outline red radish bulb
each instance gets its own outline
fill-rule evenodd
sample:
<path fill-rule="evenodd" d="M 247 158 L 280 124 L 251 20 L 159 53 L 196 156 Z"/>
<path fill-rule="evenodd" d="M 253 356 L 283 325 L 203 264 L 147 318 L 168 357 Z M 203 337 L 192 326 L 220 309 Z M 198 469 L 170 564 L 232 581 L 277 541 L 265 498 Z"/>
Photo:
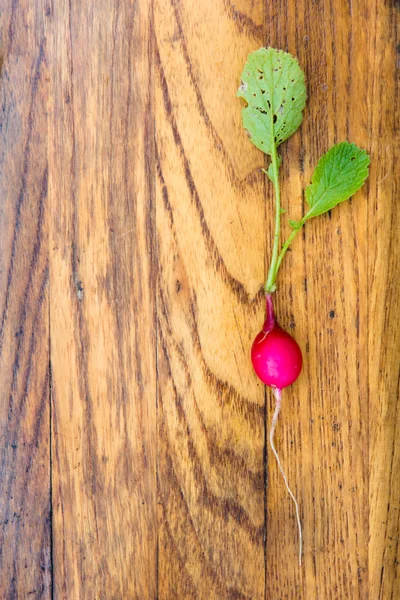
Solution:
<path fill-rule="evenodd" d="M 263 328 L 256 337 L 253 343 L 251 351 L 251 358 L 254 369 L 259 379 L 266 385 L 272 388 L 282 389 L 294 383 L 300 374 L 302 367 L 302 356 L 301 351 L 296 341 L 276 323 L 274 313 L 272 298 L 270 294 L 266 294 L 267 314 Z"/>

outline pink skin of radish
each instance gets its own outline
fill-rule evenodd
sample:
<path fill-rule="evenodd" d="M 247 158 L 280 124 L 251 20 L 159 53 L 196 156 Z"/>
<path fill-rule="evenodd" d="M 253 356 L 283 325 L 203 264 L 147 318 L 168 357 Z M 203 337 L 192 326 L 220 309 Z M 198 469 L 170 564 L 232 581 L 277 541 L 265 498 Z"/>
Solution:
<path fill-rule="evenodd" d="M 254 369 L 259 379 L 266 385 L 272 388 L 282 389 L 294 383 L 300 374 L 302 367 L 302 356 L 301 351 L 296 341 L 276 323 L 275 319 L 272 296 L 268 293 L 266 296 L 267 314 L 263 328 L 256 337 L 253 343 L 251 351 L 251 358 Z"/>
<path fill-rule="evenodd" d="M 300 374 L 302 367 L 302 356 L 301 351 L 296 341 L 276 323 L 272 298 L 272 294 L 266 294 L 266 317 L 263 328 L 256 337 L 253 343 L 251 351 L 251 359 L 256 374 L 263 383 L 272 389 L 276 400 L 276 406 L 270 429 L 270 444 L 285 482 L 287 490 L 295 505 L 299 534 L 299 565 L 302 561 L 302 531 L 298 503 L 288 484 L 287 477 L 282 467 L 279 456 L 274 446 L 274 434 L 281 407 L 281 390 L 294 383 Z"/>

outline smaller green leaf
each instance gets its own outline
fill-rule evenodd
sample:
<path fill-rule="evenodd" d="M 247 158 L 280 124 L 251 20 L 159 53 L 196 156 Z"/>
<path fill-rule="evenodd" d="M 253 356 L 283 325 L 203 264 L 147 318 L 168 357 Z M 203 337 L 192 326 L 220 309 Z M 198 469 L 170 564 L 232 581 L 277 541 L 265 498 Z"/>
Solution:
<path fill-rule="evenodd" d="M 312 177 L 311 183 L 305 190 L 306 199 L 310 209 L 303 219 L 303 222 L 308 219 L 327 212 L 340 203 L 348 199 L 361 188 L 368 176 L 368 167 L 370 163 L 370 159 L 366 152 L 352 143 L 345 141 L 334 146 L 325 154 L 320 159 Z"/>
<path fill-rule="evenodd" d="M 303 224 L 301 221 L 297 221 L 291 220 L 289 218 L 289 224 L 292 229 L 297 230 L 301 228 Z"/>

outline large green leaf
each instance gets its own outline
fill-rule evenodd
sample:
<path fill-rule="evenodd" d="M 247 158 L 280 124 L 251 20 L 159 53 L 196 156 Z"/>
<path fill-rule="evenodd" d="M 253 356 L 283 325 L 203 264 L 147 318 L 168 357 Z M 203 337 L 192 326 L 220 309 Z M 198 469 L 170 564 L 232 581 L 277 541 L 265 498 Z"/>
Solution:
<path fill-rule="evenodd" d="M 296 59 L 288 53 L 272 48 L 261 48 L 249 55 L 241 79 L 241 83 L 237 95 L 245 99 L 249 105 L 242 109 L 243 124 L 251 140 L 255 146 L 267 154 L 271 155 L 273 147 L 277 147 L 297 130 L 301 123 L 303 117 L 302 113 L 306 100 L 306 91 L 304 75 Z"/>

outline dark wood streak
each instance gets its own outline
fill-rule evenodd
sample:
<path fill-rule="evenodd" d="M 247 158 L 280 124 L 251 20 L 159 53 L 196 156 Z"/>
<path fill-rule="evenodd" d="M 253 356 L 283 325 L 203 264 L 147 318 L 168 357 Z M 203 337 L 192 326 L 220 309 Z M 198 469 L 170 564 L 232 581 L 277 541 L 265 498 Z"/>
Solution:
<path fill-rule="evenodd" d="M 206 244 L 207 249 L 216 269 L 221 275 L 224 282 L 228 284 L 230 288 L 240 302 L 249 306 L 256 312 L 260 303 L 261 292 L 253 297 L 246 291 L 245 286 L 230 274 L 220 253 L 211 233 L 206 220 L 199 195 L 195 185 L 176 124 L 174 117 L 171 112 L 170 119 L 170 123 L 173 130 L 175 140 L 183 162 L 186 180 L 191 196 L 191 198 L 197 210 L 203 234 L 203 238 Z M 163 197 L 165 207 L 172 220 L 172 207 L 169 201 L 167 187 L 164 182 L 163 189 Z M 163 93 L 165 93 L 164 98 L 167 102 L 166 109 L 168 113 L 167 107 L 170 103 L 165 79 L 163 74 L 161 65 L 159 64 L 159 70 L 162 82 Z M 157 168 L 158 175 L 163 182 L 161 163 L 159 155 L 158 153 Z"/>
<path fill-rule="evenodd" d="M 236 170 L 226 150 L 222 139 L 215 128 L 204 104 L 203 98 L 196 79 L 193 72 L 192 65 L 188 52 L 185 37 L 183 32 L 178 10 L 174 1 L 175 0 L 171 0 L 174 11 L 179 32 L 179 37 L 182 43 L 182 49 L 185 62 L 192 85 L 195 92 L 198 109 L 203 121 L 213 140 L 214 144 L 224 158 L 224 164 L 228 171 L 230 180 L 235 189 L 246 194 L 249 185 L 253 185 L 261 180 L 265 180 L 260 167 L 265 165 L 262 160 L 259 167 L 255 168 L 246 175 L 243 179 L 239 179 L 236 174 Z M 171 102 L 168 91 L 168 87 L 157 42 L 155 36 L 154 47 L 155 65 L 160 74 L 165 108 L 168 116 L 173 118 L 173 111 Z M 238 87 L 240 82 L 238 80 Z"/>
<path fill-rule="evenodd" d="M 174 238 L 178 246 L 179 245 L 174 224 L 173 210 L 169 200 L 168 189 L 163 176 L 160 159 L 156 145 L 156 155 L 157 173 L 162 186 L 162 194 L 165 208 L 167 212 L 174 234 Z M 240 290 L 242 298 L 245 294 L 247 300 L 248 296 L 246 291 L 245 293 L 243 286 L 229 274 L 221 257 L 217 261 L 217 265 L 224 270 L 226 277 L 229 282 L 232 281 L 232 286 L 234 290 Z M 213 251 L 213 257 L 218 252 L 212 239 L 209 231 L 207 225 L 206 226 L 211 242 L 211 247 Z M 252 306 L 259 300 L 258 295 L 248 303 Z M 203 219 L 204 221 L 204 214 Z"/>
<path fill-rule="evenodd" d="M 43 236 L 44 210 L 44 203 L 47 192 L 47 170 L 46 168 L 39 200 L 39 212 L 36 239 L 33 249 L 27 284 L 23 297 L 22 306 L 18 322 L 19 324 L 19 332 L 12 369 L 13 374 L 9 398 L 8 417 L 8 424 L 12 420 L 12 416 L 14 409 L 14 395 L 16 392 L 17 382 L 19 373 L 20 359 L 23 350 L 24 332 L 26 321 L 28 316 L 27 309 L 28 298 L 33 286 L 33 276 L 38 262 L 40 249 Z M 32 363 L 33 348 L 30 348 L 28 355 L 28 364 L 23 393 L 19 407 L 19 413 L 22 409 L 28 394 L 29 379 L 29 375 L 31 371 Z M 44 289 L 41 288 L 38 301 L 38 308 L 33 323 L 31 342 L 31 346 L 35 331 L 44 297 Z M 43 283 L 47 287 L 47 278 Z M 0 472 L 3 471 L 4 465 L 3 463 Z"/>
<path fill-rule="evenodd" d="M 189 77 L 195 93 L 198 111 L 214 142 L 214 147 L 218 148 L 222 154 L 224 162 L 229 174 L 229 178 L 235 188 L 246 194 L 248 186 L 263 177 L 259 168 L 246 176 L 244 180 L 238 179 L 235 169 L 222 139 L 219 135 L 213 123 L 205 106 L 200 88 L 194 73 L 191 59 L 188 50 L 186 38 L 183 29 L 178 6 L 176 0 L 170 0 L 177 26 L 183 55 Z M 235 23 L 244 22 L 244 14 L 236 11 L 239 16 Z M 261 38 L 253 22 L 252 29 L 255 37 Z M 161 57 L 160 57 L 158 48 L 156 45 L 156 53 L 157 61 L 161 65 Z M 171 104 L 169 100 L 168 106 L 171 108 Z M 169 114 L 173 114 L 171 109 Z M 224 0 L 228 3 L 230 0 Z M 238 80 L 238 87 L 240 82 Z"/>
<path fill-rule="evenodd" d="M 126 472 L 132 471 L 132 457 L 129 446 L 129 434 L 127 428 L 127 419 L 126 404 L 128 396 L 126 384 L 126 375 L 123 358 L 123 330 L 119 304 L 116 300 L 126 287 L 120 284 L 120 276 L 118 251 L 120 246 L 115 239 L 113 233 L 116 228 L 113 209 L 115 205 L 112 176 L 114 156 L 111 151 L 108 162 L 109 176 L 109 188 L 108 192 L 109 200 L 108 220 L 110 225 L 108 229 L 109 235 L 109 243 L 112 250 L 111 254 L 112 276 L 112 286 L 110 286 L 109 301 L 114 304 L 116 331 L 115 335 L 117 343 L 119 369 L 122 375 L 120 382 L 121 393 L 115 395 L 118 408 L 122 410 L 125 441 L 126 446 L 124 455 L 125 467 Z M 131 94 L 132 79 L 131 74 L 131 52 L 132 36 L 130 36 L 128 50 L 128 95 L 124 119 L 125 139 L 123 156 L 124 164 L 124 199 L 128 205 L 130 197 L 127 177 L 128 171 L 128 151 L 129 109 Z M 115 8 L 115 20 L 113 26 L 113 42 L 111 58 L 109 135 L 112 144 L 113 138 L 114 99 L 115 85 L 114 79 L 115 67 L 115 48 L 117 36 L 119 13 L 118 3 Z M 140 361 L 135 361 L 136 375 L 135 379 L 139 388 L 143 389 Z M 137 211 L 136 201 L 130 208 L 133 212 L 132 223 L 136 223 Z M 134 314 L 136 332 L 137 330 L 136 310 Z M 137 342 L 135 343 L 135 354 L 138 358 Z M 119 420 L 116 425 L 119 426 Z"/>
<path fill-rule="evenodd" d="M 179 545 L 176 543 L 170 527 L 169 522 L 165 498 L 164 498 L 159 480 L 158 481 L 158 503 L 161 508 L 163 515 L 162 523 L 160 523 L 167 534 L 168 540 L 168 544 L 165 544 L 167 551 L 173 553 L 179 565 L 180 576 L 184 581 L 180 583 L 184 588 L 185 592 L 188 592 L 192 595 L 189 597 L 195 597 L 196 591 L 196 587 L 193 581 L 193 579 L 188 572 L 185 566 L 185 561 L 183 556 L 179 549 Z M 179 496 L 183 504 L 185 504 L 185 502 L 179 487 L 178 492 Z M 170 467 L 168 471 L 169 472 L 173 469 Z"/>
<path fill-rule="evenodd" d="M 220 379 L 210 368 L 203 356 L 200 337 L 197 325 L 196 310 L 193 300 L 190 300 L 189 311 L 191 318 L 191 329 L 193 345 L 201 362 L 202 369 L 207 382 L 216 393 L 216 398 L 220 399 L 224 393 L 225 396 L 223 401 L 223 405 L 234 406 L 242 415 L 243 411 L 239 407 L 245 407 L 247 414 L 243 415 L 252 420 L 255 419 L 259 421 L 263 419 L 264 411 L 264 406 L 252 402 L 238 392 L 235 387 L 228 382 Z M 263 291 L 259 295 L 264 296 Z"/>
<path fill-rule="evenodd" d="M 51 339 L 51 312 L 50 289 L 50 284 L 49 287 L 48 320 L 48 386 L 49 418 L 48 425 L 49 455 L 49 514 L 47 520 L 49 528 L 49 545 L 50 577 L 49 595 L 52 600 L 55 592 L 54 579 L 54 537 L 53 514 L 54 499 L 53 494 L 53 447 L 52 412 L 53 408 L 52 403 L 52 384 Z M 49 273 L 49 280 L 50 278 L 50 271 Z"/>
<path fill-rule="evenodd" d="M 329 17 L 330 26 L 329 29 L 332 33 L 331 55 L 333 64 L 332 65 L 332 104 L 335 109 L 338 105 L 338 98 L 337 91 L 338 87 L 337 82 L 337 49 L 335 44 L 336 32 L 336 22 L 334 12 L 333 4 L 333 0 L 330 0 L 329 7 L 330 8 Z M 338 124 L 336 119 L 333 119 L 332 125 L 334 132 L 335 142 L 338 142 Z"/>
<path fill-rule="evenodd" d="M 208 449 L 210 458 L 211 467 L 218 466 L 222 469 L 232 470 L 233 474 L 248 480 L 252 487 L 255 494 L 263 490 L 264 480 L 264 474 L 262 471 L 254 472 L 249 466 L 246 460 L 232 448 L 225 447 L 219 449 L 217 434 L 213 433 L 207 428 L 201 411 L 195 395 L 193 393 L 193 405 L 202 431 L 205 437 L 206 445 Z"/>
<path fill-rule="evenodd" d="M 19 0 L 12 0 L 11 5 L 11 9 L 9 25 L 8 32 L 8 44 L 6 54 L 7 58 L 9 56 L 11 51 L 12 45 L 14 41 L 15 35 L 15 23 L 17 8 L 19 4 Z"/>
<path fill-rule="evenodd" d="M 0 469 L 0 485 L 4 482 L 8 474 L 8 480 L 2 491 L 3 500 L 2 511 L 5 517 L 2 525 L 2 537 L 5 537 L 5 529 L 11 520 L 10 505 L 16 493 L 15 486 L 17 481 L 21 502 L 18 515 L 15 519 L 14 536 L 16 543 L 12 548 L 13 556 L 13 572 L 7 593 L 9 598 L 15 598 L 17 593 L 17 578 L 20 567 L 18 563 L 19 551 L 20 526 L 28 496 L 28 485 L 31 479 L 31 468 L 34 463 L 36 452 L 39 448 L 40 435 L 44 428 L 43 415 L 48 408 L 49 394 L 49 369 L 46 370 L 38 411 L 33 418 L 34 426 L 31 439 L 29 443 L 30 451 L 27 457 L 27 462 L 24 472 L 23 484 L 19 486 L 16 477 L 16 472 L 19 476 L 18 466 L 24 459 L 24 451 L 20 457 L 17 452 L 21 432 L 20 425 L 20 420 L 29 388 L 29 377 L 32 366 L 32 361 L 36 347 L 36 337 L 39 323 L 43 320 L 43 305 L 47 299 L 48 275 L 48 264 L 46 263 L 41 281 L 36 310 L 33 320 L 31 337 L 27 354 L 28 358 L 24 378 L 25 382 L 18 410 L 13 405 L 9 415 L 5 438 L 10 441 L 6 444 L 14 450 L 10 461 L 5 452 Z M 15 393 L 16 378 L 18 371 L 14 368 L 13 375 L 12 390 L 10 396 L 10 403 L 14 389 Z M 48 520 L 44 520 L 43 525 L 43 535 L 49 535 Z M 0 568 L 2 563 L 4 543 L 0 547 Z M 47 510 L 50 514 L 50 503 Z"/>
<path fill-rule="evenodd" d="M 351 24 L 349 28 L 348 43 L 348 68 L 349 74 L 347 82 L 347 90 L 348 98 L 346 114 L 346 136 L 349 141 L 351 136 L 350 129 L 350 121 L 349 117 L 351 105 L 352 91 L 353 86 L 352 69 L 352 64 L 351 62 L 353 54 L 353 28 Z M 351 7 L 351 0 L 349 0 L 349 11 L 351 16 L 352 12 Z M 368 96 L 369 89 L 367 93 Z M 367 90 L 368 86 L 367 84 Z"/>
<path fill-rule="evenodd" d="M 53 473 L 61 470 L 62 463 L 60 457 L 60 453 L 58 441 L 54 438 L 59 435 L 57 432 L 58 428 L 57 407 L 57 401 L 53 390 L 52 389 L 51 400 L 52 407 L 51 410 L 51 428 L 54 433 L 52 453 L 55 458 L 52 471 L 52 493 L 54 499 L 55 495 L 55 491 L 53 485 Z M 65 501 L 61 480 L 59 480 L 58 490 L 56 490 L 60 508 L 62 525 L 61 530 L 58 530 L 59 536 L 61 533 L 62 547 L 61 559 L 62 561 L 62 569 L 65 573 L 68 568 L 66 545 L 67 538 L 67 534 L 64 511 Z M 67 579 L 65 576 L 62 580 L 62 592 L 66 598 L 67 596 Z M 53 577 L 53 585 L 57 591 L 60 591 L 59 583 Z M 54 545 L 52 551 L 54 553 Z"/>
<path fill-rule="evenodd" d="M 4 437 L 8 440 L 7 445 L 11 447 L 16 446 L 19 439 L 20 431 L 20 424 L 17 418 L 22 413 L 29 389 L 29 376 L 32 366 L 32 360 L 35 348 L 35 338 L 37 335 L 38 324 L 42 321 L 43 304 L 47 298 L 46 294 L 46 290 L 48 283 L 48 264 L 46 264 L 43 275 L 35 314 L 33 319 L 32 330 L 29 346 L 27 364 L 24 378 L 25 382 L 20 402 L 18 406 L 14 406 L 14 402 L 13 395 L 16 391 L 16 384 L 18 376 L 18 370 L 14 368 L 9 401 L 10 406 L 9 410 L 7 426 Z M 7 458 L 5 454 L 0 468 L 0 483 L 7 474 L 8 476 L 7 492 L 6 493 L 7 501 L 5 505 L 5 514 L 7 514 L 15 472 L 13 468 L 6 468 L 6 464 Z M 14 467 L 17 459 L 16 455 L 14 452 L 11 466 Z M 3 547 L 1 544 L 0 549 L 0 559 L 2 555 Z M 16 422 L 13 424 L 14 416 Z"/>
<path fill-rule="evenodd" d="M 191 515 L 189 506 L 187 502 L 175 471 L 172 458 L 173 452 L 169 451 L 164 457 L 166 465 L 168 481 L 172 489 L 176 490 L 184 508 L 189 523 L 199 548 L 200 558 L 204 566 L 205 572 L 208 576 L 217 586 L 217 593 L 233 600 L 251 600 L 248 596 L 244 595 L 234 588 L 228 586 L 222 582 L 215 569 L 206 557 L 206 553 L 199 538 L 196 528 Z M 213 494 L 209 495 L 205 481 L 199 472 L 200 467 L 197 461 L 195 471 L 197 477 L 201 479 L 201 495 L 208 499 L 204 506 L 209 508 L 214 511 L 220 505 L 220 499 L 217 499 Z M 169 520 L 166 509 L 167 502 L 162 493 L 162 486 L 160 486 L 159 491 L 164 518 L 162 523 L 167 530 L 169 538 L 172 540 L 172 545 L 179 557 L 179 562 L 184 566 L 184 562 L 169 526 Z M 165 424 L 162 422 L 159 433 L 161 438 L 166 445 L 169 450 L 170 444 Z M 235 513 L 232 514 L 230 504 L 225 498 L 222 503 L 223 512 L 230 514 L 235 520 Z M 238 523 L 245 528 L 248 533 L 251 528 L 247 523 L 239 520 Z M 195 460 L 197 457 L 190 454 L 190 458 Z M 162 400 L 160 395 L 160 405 L 162 409 Z M 188 426 L 185 421 L 185 428 Z M 260 533 L 257 531 L 257 538 Z M 185 573 L 189 576 L 185 568 Z"/>
<path fill-rule="evenodd" d="M 46 130 L 45 108 L 47 97 L 45 40 L 40 1 L 32 6 L 25 0 L 4 3 L 0 16 L 2 45 L 0 59 L 0 82 L 2 97 L 0 124 L 1 138 L 1 173 L 2 205 L 1 209 L 2 241 L 1 272 L 2 276 L 0 328 L 1 395 L 0 502 L 0 597 L 9 600 L 27 596 L 46 599 L 50 597 L 51 566 L 50 557 L 50 509 L 48 452 L 49 402 L 48 343 L 48 248 Z"/>
<path fill-rule="evenodd" d="M 255 424 L 263 419 L 264 409 L 263 405 L 259 405 L 251 402 L 237 391 L 235 387 L 228 382 L 217 377 L 206 362 L 202 353 L 201 344 L 196 319 L 196 314 L 193 301 L 191 301 L 189 307 L 189 314 L 191 318 L 189 323 L 193 344 L 200 362 L 206 382 L 215 393 L 215 398 L 220 406 L 231 407 L 238 413 L 245 416 L 251 423 Z M 161 301 L 158 305 L 159 310 L 165 319 L 165 324 L 168 328 L 168 336 L 173 342 L 175 351 L 180 359 L 181 363 L 185 370 L 186 374 L 190 376 L 189 369 L 183 352 L 179 345 L 174 342 L 174 338 L 167 311 L 168 303 L 160 284 L 158 291 Z M 162 273 L 161 266 L 158 272 Z"/>
<path fill-rule="evenodd" d="M 18 322 L 20 326 L 18 339 L 13 366 L 13 376 L 11 388 L 11 394 L 15 391 L 19 367 L 20 357 L 23 344 L 23 340 L 26 321 L 28 316 L 27 309 L 28 299 L 33 287 L 33 277 L 37 267 L 42 246 L 43 238 L 43 232 L 45 217 L 45 203 L 47 195 L 48 171 L 46 167 L 43 177 L 41 190 L 39 199 L 37 232 L 32 254 L 29 270 L 28 281 L 23 297 L 22 307 Z M 29 354 L 29 358 L 27 374 L 25 378 L 25 383 L 24 390 L 20 405 L 20 410 L 22 410 L 28 394 L 29 376 L 32 364 L 31 359 L 33 355 L 33 349 Z M 48 284 L 48 261 L 45 270 L 45 276 L 39 292 L 37 318 L 39 315 L 39 309 L 42 305 L 45 294 L 45 288 Z M 32 334 L 33 335 L 35 328 L 36 319 L 35 318 Z M 10 405 L 9 411 L 13 407 Z"/>
<path fill-rule="evenodd" d="M 206 560 L 204 548 L 202 546 L 190 514 L 189 508 L 186 501 L 176 475 L 170 455 L 165 458 L 167 471 L 167 475 L 171 484 L 171 488 L 176 490 L 186 513 L 191 529 L 196 539 L 200 552 L 199 552 L 204 571 L 203 571 L 216 586 L 216 592 L 220 595 L 217 597 L 225 597 L 229 600 L 252 600 L 249 596 L 243 594 L 236 589 L 223 583 L 210 562 Z M 166 507 L 167 503 L 160 488 L 159 494 L 164 518 L 163 521 L 163 526 L 166 530 L 171 546 L 177 557 L 185 576 L 190 581 L 190 591 L 197 592 L 197 589 L 185 566 L 183 557 L 179 550 L 179 545 L 174 539 L 168 519 Z M 160 434 L 164 442 L 168 445 L 167 436 L 162 435 L 164 430 L 160 429 Z M 168 548 L 170 551 L 170 544 Z"/>
<path fill-rule="evenodd" d="M 382 79 L 381 72 L 372 77 L 372 88 L 378 103 L 372 106 L 369 126 L 379 132 L 377 141 L 372 140 L 372 155 L 377 163 L 375 185 L 370 191 L 371 209 L 368 215 L 368 240 L 376 240 L 374 245 L 368 244 L 368 265 L 371 270 L 371 281 L 376 275 L 379 294 L 377 299 L 372 290 L 368 290 L 372 305 L 370 314 L 374 315 L 377 310 L 374 301 L 380 305 L 384 299 L 382 322 L 377 331 L 371 331 L 368 347 L 371 357 L 370 361 L 369 382 L 378 398 L 374 398 L 370 413 L 370 428 L 374 434 L 371 458 L 372 466 L 376 460 L 374 453 L 382 461 L 387 478 L 382 476 L 378 469 L 378 481 L 369 481 L 376 486 L 374 498 L 378 505 L 371 504 L 371 512 L 375 513 L 375 521 L 370 529 L 370 537 L 377 547 L 370 545 L 370 555 L 378 554 L 382 563 L 379 584 L 370 578 L 378 599 L 397 598 L 399 591 L 399 513 L 397 508 L 398 488 L 398 450 L 396 442 L 398 438 L 400 377 L 398 348 L 393 352 L 393 340 L 398 338 L 398 283 L 399 279 L 398 244 L 398 212 L 396 208 L 398 189 L 395 154 L 399 147 L 399 111 L 394 109 L 393 101 L 399 97 L 398 56 L 393 51 L 392 76 Z M 389 28 L 380 36 L 378 27 L 374 37 L 374 55 L 384 64 L 386 55 L 390 52 L 388 42 L 397 43 L 399 38 L 397 28 L 398 17 L 391 6 L 386 13 L 382 13 L 383 23 L 380 29 Z M 380 211 L 384 212 L 390 233 L 389 237 L 376 215 Z M 388 161 L 388 149 L 383 144 L 393 131 L 391 157 Z M 386 248 L 382 254 L 375 252 L 378 247 Z M 379 575 L 376 563 L 372 576 Z M 384 530 L 383 540 L 378 540 L 383 526 Z M 379 13 L 377 6 L 375 18 L 379 24 Z M 395 540 L 395 550 L 391 549 Z M 379 349 L 376 354 L 376 343 Z"/>
<path fill-rule="evenodd" d="M 211 466 L 218 466 L 225 470 L 232 468 L 233 473 L 243 477 L 251 483 L 254 493 L 259 492 L 263 487 L 263 472 L 253 472 L 243 457 L 236 453 L 233 448 L 219 448 L 216 434 L 212 434 L 206 426 L 203 415 L 200 408 L 193 390 L 193 403 L 199 422 L 209 453 Z M 173 332 L 168 321 L 168 316 L 164 308 L 161 313 L 165 320 L 164 325 L 167 330 L 167 338 L 173 346 L 173 351 L 179 359 L 185 373 L 187 389 L 193 389 L 193 385 L 189 367 L 186 360 L 185 353 L 174 340 Z M 251 418 L 251 423 L 255 426 L 259 423 L 264 407 L 260 407 L 260 410 L 254 411 L 254 405 L 249 403 L 247 399 L 242 398 L 233 387 L 233 392 L 227 394 L 239 397 L 238 406 L 245 405 L 248 412 Z M 179 396 L 173 381 L 173 376 L 170 361 L 165 361 L 168 375 L 173 385 L 175 395 Z M 161 306 L 166 307 L 166 300 L 160 288 L 159 294 L 161 302 Z M 220 405 L 229 406 L 230 402 L 224 399 Z M 221 385 L 219 385 L 217 390 L 219 398 Z M 158 319 L 158 327 L 162 327 Z M 203 357 L 201 355 L 201 360 L 205 362 Z M 158 335 L 162 336 L 162 332 Z"/>
<path fill-rule="evenodd" d="M 264 23 L 257 24 L 247 15 L 243 12 L 238 10 L 235 5 L 232 4 L 231 0 L 224 0 L 224 5 L 226 12 L 230 17 L 230 18 L 235 24 L 237 28 L 240 33 L 245 33 L 250 36 L 255 38 L 258 43 L 260 38 L 263 39 L 265 35 L 265 27 Z"/>
<path fill-rule="evenodd" d="M 200 486 L 202 491 L 201 495 L 204 499 L 204 505 L 210 507 L 215 513 L 223 518 L 229 514 L 239 525 L 244 527 L 249 534 L 252 542 L 255 544 L 259 543 L 263 533 L 263 525 L 261 528 L 254 526 L 248 514 L 243 507 L 239 505 L 236 501 L 230 498 L 219 498 L 210 490 L 196 450 L 190 436 L 190 428 L 182 405 L 182 401 L 177 390 L 173 379 L 169 355 L 162 332 L 161 324 L 159 322 L 159 340 L 164 356 L 164 360 L 168 367 L 174 392 L 174 403 L 180 420 L 184 425 L 183 429 L 187 432 L 187 438 L 190 458 L 193 464 L 193 471 L 195 475 L 196 483 Z M 162 404 L 162 397 L 159 402 Z"/>
<path fill-rule="evenodd" d="M 48 263 L 47 261 L 43 273 L 42 281 L 39 292 L 37 304 L 37 309 L 33 320 L 32 331 L 29 344 L 28 357 L 24 380 L 24 384 L 19 404 L 17 408 L 19 413 L 23 413 L 28 396 L 31 372 L 32 371 L 34 354 L 37 347 L 36 340 L 38 323 L 43 320 L 42 311 L 43 304 L 47 298 L 47 294 L 49 271 Z M 11 420 L 11 416 L 14 412 L 14 403 L 11 399 L 12 394 L 16 392 L 16 386 L 18 375 L 18 368 L 14 362 L 13 377 L 11 388 L 9 415 L 9 421 Z M 20 346 L 17 351 L 19 353 L 21 349 Z"/>
<path fill-rule="evenodd" d="M 11 253 L 8 271 L 7 282 L 7 286 L 5 292 L 4 308 L 2 314 L 0 326 L 0 359 L 1 357 L 3 348 L 4 328 L 7 318 L 8 309 L 13 279 L 14 264 L 16 259 L 17 245 L 20 229 L 21 213 L 23 202 L 26 196 L 26 188 L 30 162 L 31 140 L 34 122 L 33 115 L 36 97 L 38 91 L 41 72 L 41 68 L 44 58 L 44 41 L 42 40 L 40 44 L 38 56 L 36 64 L 35 73 L 32 83 L 32 91 L 30 101 L 30 106 L 28 116 L 28 122 L 27 139 L 23 153 L 24 158 L 22 175 L 21 176 L 21 184 L 18 196 L 15 213 L 16 213 L 15 220 L 14 231 L 11 246 Z"/>
<path fill-rule="evenodd" d="M 31 468 L 36 457 L 36 452 L 39 448 L 40 436 L 45 425 L 43 418 L 44 414 L 48 411 L 49 403 L 49 369 L 47 369 L 38 410 L 34 418 L 35 427 L 33 433 L 32 440 L 30 445 L 32 450 L 29 455 L 28 463 L 25 469 L 25 477 L 22 487 L 20 515 L 24 514 L 28 495 L 28 486 L 31 479 Z M 17 519 L 15 529 L 15 545 L 13 549 L 13 573 L 10 588 L 10 599 L 15 600 L 16 597 L 13 582 L 17 580 L 17 566 L 19 566 L 19 552 L 20 544 L 18 543 L 21 535 L 25 535 L 20 531 L 23 518 Z M 42 548 L 48 547 L 49 543 L 49 522 L 51 507 L 49 502 L 47 509 L 47 515 L 44 515 L 44 520 L 42 524 Z M 46 588 L 43 580 L 50 566 L 50 572 L 48 576 L 51 577 L 51 564 L 49 565 L 42 565 L 40 574 L 37 580 L 37 587 L 39 587 L 40 597 L 51 591 Z M 27 507 L 32 511 L 32 506 Z M 7 494 L 9 499 L 10 493 Z"/>

